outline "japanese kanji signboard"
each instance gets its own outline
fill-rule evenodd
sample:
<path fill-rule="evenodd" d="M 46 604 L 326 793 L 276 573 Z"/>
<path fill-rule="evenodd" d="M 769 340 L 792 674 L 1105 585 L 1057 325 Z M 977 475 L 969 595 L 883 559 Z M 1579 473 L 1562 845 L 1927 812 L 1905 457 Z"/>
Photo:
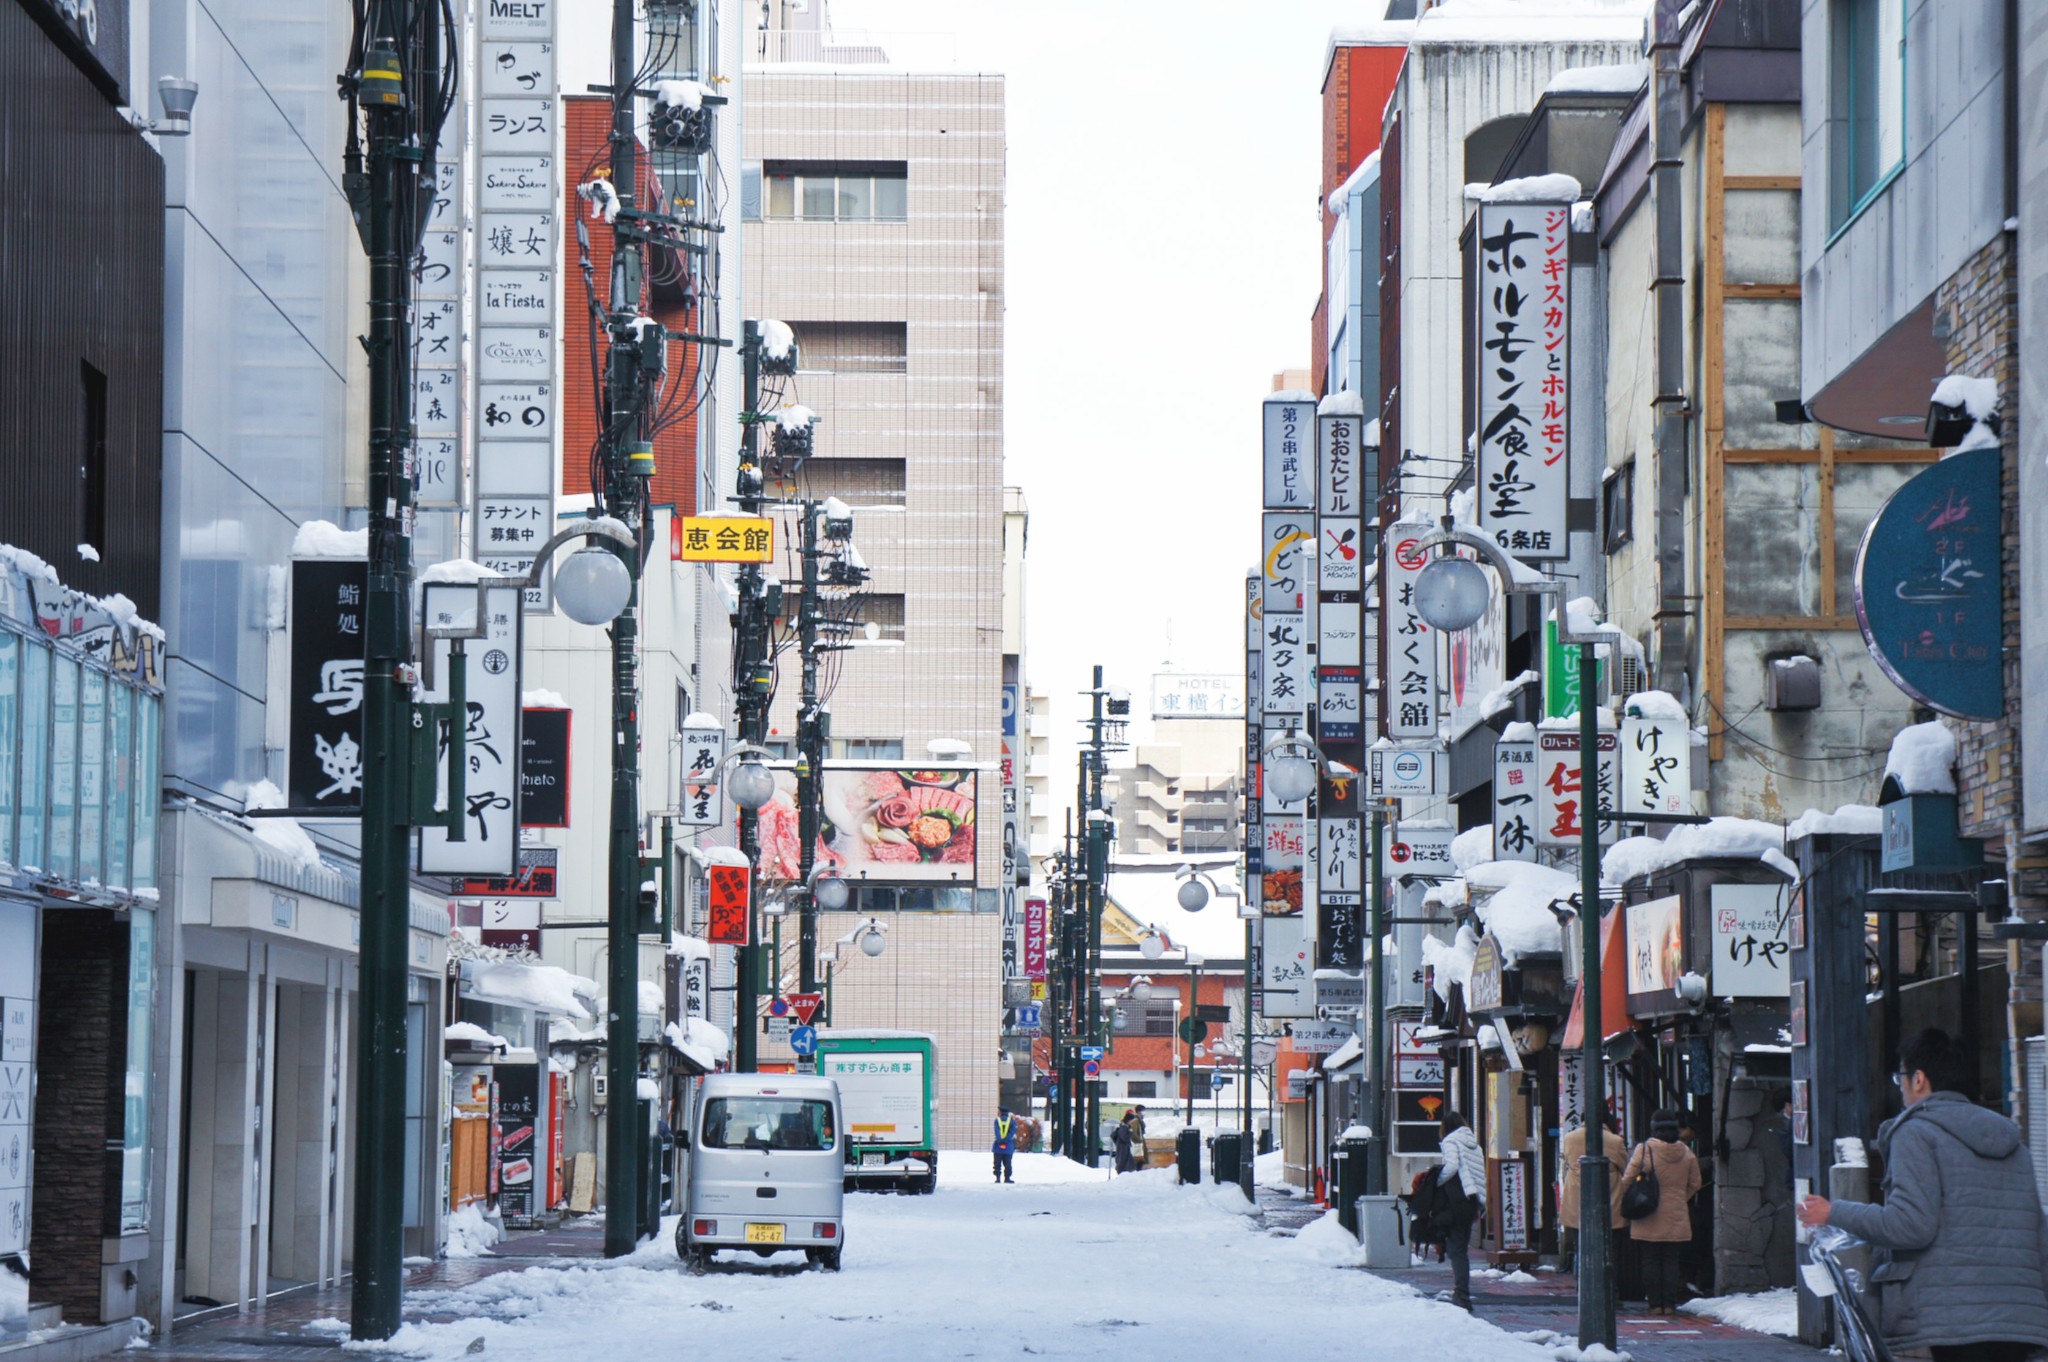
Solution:
<path fill-rule="evenodd" d="M 672 544 L 672 558 L 678 561 L 700 562 L 765 563 L 772 561 L 774 554 L 774 523 L 765 517 L 726 515 L 682 516 Z"/>
<path fill-rule="evenodd" d="M 1280 393 L 1268 398 L 1263 405 L 1264 506 L 1270 510 L 1312 511 L 1315 504 L 1315 440 L 1316 400 L 1305 393 Z"/>
<path fill-rule="evenodd" d="M 1575 723 L 1568 732 L 1545 724 L 1537 734 L 1537 773 L 1538 785 L 1537 832 L 1539 844 L 1549 846 L 1577 846 L 1581 838 L 1581 821 L 1584 799 L 1578 734 Z M 1611 730 L 1597 734 L 1597 757 L 1594 766 L 1599 808 L 1611 811 L 1617 809 L 1619 777 L 1619 736 Z M 1618 825 L 1610 821 L 1600 825 L 1601 844 L 1611 844 L 1618 836 Z"/>
<path fill-rule="evenodd" d="M 1534 560 L 1563 558 L 1567 551 L 1569 356 L 1569 203 L 1481 203 L 1477 216 L 1477 312 L 1474 329 L 1477 424 L 1476 518 L 1480 530 L 1516 556 Z"/>
<path fill-rule="evenodd" d="M 520 675 L 522 617 L 520 588 L 428 582 L 422 589 L 422 612 L 430 629 L 474 625 L 479 607 L 484 611 L 483 636 L 463 640 L 467 715 L 463 736 L 466 771 L 461 813 L 466 828 L 463 841 L 451 840 L 446 829 L 426 826 L 419 831 L 419 869 L 421 873 L 447 875 L 514 875 L 517 867 L 522 713 Z M 436 691 L 422 698 L 445 702 L 453 660 L 450 640 L 434 638 Z"/>
<path fill-rule="evenodd" d="M 1717 884 L 1710 886 L 1712 941 L 1711 986 L 1715 997 L 1789 997 L 1790 987 L 1790 943 L 1787 937 L 1789 884 Z"/>
<path fill-rule="evenodd" d="M 456 895 L 477 896 L 488 898 L 558 898 L 558 867 L 559 849 L 550 847 L 526 847 L 519 850 L 516 872 L 509 876 L 464 877 L 457 881 Z"/>
<path fill-rule="evenodd" d="M 1628 714 L 1622 719 L 1620 737 L 1621 771 L 1620 809 L 1631 812 L 1679 814 L 1691 812 L 1691 734 L 1684 718 Z"/>
<path fill-rule="evenodd" d="M 1511 741 L 1504 737 L 1495 743 L 1492 790 L 1493 816 L 1493 853 L 1496 860 L 1536 861 L 1538 805 L 1538 780 L 1534 738 Z"/>
<path fill-rule="evenodd" d="M 1047 978 L 1047 901 L 1039 898 L 1027 898 L 1024 907 L 1024 942 L 1023 965 L 1025 977 L 1035 982 Z"/>
<path fill-rule="evenodd" d="M 363 771 L 364 616 L 368 574 L 366 561 L 345 559 L 297 559 L 292 566 L 289 706 L 288 803 L 292 809 L 330 811 L 337 817 L 358 815 L 361 807 Z"/>
<path fill-rule="evenodd" d="M 750 939 L 750 867 L 715 863 L 706 867 L 708 918 L 706 940 L 713 945 L 746 946 Z"/>
<path fill-rule="evenodd" d="M 692 714 L 686 718 L 679 735 L 681 766 L 679 787 L 682 791 L 679 827 L 715 827 L 725 822 L 725 808 L 717 774 L 726 752 L 727 738 L 723 725 L 710 715 Z"/>
<path fill-rule="evenodd" d="M 1423 522 L 1401 521 L 1390 527 L 1386 536 L 1386 555 L 1381 581 L 1387 659 L 1384 680 L 1386 732 L 1389 737 L 1436 739 L 1439 725 L 1437 635 L 1423 619 L 1414 602 L 1415 581 L 1428 560 L 1428 553 L 1417 546 L 1433 527 Z"/>

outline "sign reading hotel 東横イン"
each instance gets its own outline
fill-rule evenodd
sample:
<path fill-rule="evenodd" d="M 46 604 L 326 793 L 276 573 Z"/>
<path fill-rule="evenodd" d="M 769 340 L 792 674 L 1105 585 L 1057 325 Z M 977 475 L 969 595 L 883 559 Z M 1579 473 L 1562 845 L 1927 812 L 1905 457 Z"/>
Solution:
<path fill-rule="evenodd" d="M 679 561 L 704 562 L 766 563 L 772 560 L 774 552 L 774 526 L 771 520 L 760 517 L 715 515 L 683 517 L 678 528 L 674 556 Z"/>

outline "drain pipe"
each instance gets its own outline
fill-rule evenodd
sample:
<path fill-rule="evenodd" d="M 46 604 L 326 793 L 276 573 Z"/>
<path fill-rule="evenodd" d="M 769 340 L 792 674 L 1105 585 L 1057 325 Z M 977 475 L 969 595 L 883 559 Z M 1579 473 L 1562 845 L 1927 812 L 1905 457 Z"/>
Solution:
<path fill-rule="evenodd" d="M 1657 366 L 1655 407 L 1656 545 L 1658 604 L 1651 662 L 1651 683 L 1690 705 L 1688 671 L 1685 507 L 1688 402 L 1684 390 L 1683 254 L 1680 58 L 1676 0 L 1657 0 L 1649 55 L 1653 63 L 1653 198 L 1656 241 L 1655 280 Z"/>

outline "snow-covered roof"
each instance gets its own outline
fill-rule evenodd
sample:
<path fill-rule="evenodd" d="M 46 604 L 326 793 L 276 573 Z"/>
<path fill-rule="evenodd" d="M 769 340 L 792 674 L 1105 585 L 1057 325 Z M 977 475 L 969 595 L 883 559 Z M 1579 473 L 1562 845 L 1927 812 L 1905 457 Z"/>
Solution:
<path fill-rule="evenodd" d="M 1632 837 L 1619 840 L 1602 858 L 1602 877 L 1607 883 L 1618 884 L 1659 871 L 1683 861 L 1713 858 L 1747 859 L 1761 857 L 1765 851 L 1783 852 L 1787 833 L 1784 825 L 1758 820 L 1723 816 L 1702 825 L 1684 825 L 1673 828 L 1669 836 L 1661 840 L 1648 837 Z"/>
<path fill-rule="evenodd" d="M 1689 723 L 1690 717 L 1676 698 L 1663 691 L 1647 691 L 1630 694 L 1623 703 L 1623 713 L 1647 719 L 1682 723 Z"/>
<path fill-rule="evenodd" d="M 1903 794 L 1955 794 L 1957 790 L 1954 768 L 1957 747 L 1954 732 L 1937 720 L 1902 728 L 1893 739 L 1884 771 L 1885 781 L 1895 782 Z"/>
<path fill-rule="evenodd" d="M 730 1053 L 730 1043 L 724 1032 L 702 1017 L 690 1016 L 679 1022 L 670 1022 L 665 1029 L 665 1035 L 670 1045 L 685 1056 L 698 1070 L 707 1073 L 716 1070 Z"/>
<path fill-rule="evenodd" d="M 1582 197 L 1581 183 L 1573 176 L 1560 172 L 1511 179 L 1492 185 L 1469 183 L 1465 186 L 1465 198 L 1482 203 L 1523 203 L 1552 202 L 1575 203 Z"/>
<path fill-rule="evenodd" d="M 1452 943 L 1446 943 L 1434 937 L 1424 936 L 1421 947 L 1423 965 L 1433 968 L 1433 987 L 1440 997 L 1448 1001 L 1450 984 L 1455 983 L 1468 990 L 1479 937 L 1467 926 L 1460 926 Z"/>
<path fill-rule="evenodd" d="M 1360 394 L 1346 390 L 1331 393 L 1320 400 L 1317 410 L 1319 415 L 1344 416 L 1363 416 L 1366 412 L 1365 402 Z"/>
<path fill-rule="evenodd" d="M 566 709 L 571 708 L 565 698 L 553 690 L 541 688 L 522 691 L 522 708 L 545 708 Z"/>
<path fill-rule="evenodd" d="M 1878 835 L 1882 833 L 1883 812 L 1874 806 L 1855 804 L 1839 805 L 1831 815 L 1815 809 L 1807 810 L 1786 827 L 1786 841 L 1791 842 L 1810 835 Z"/>
<path fill-rule="evenodd" d="M 1442 0 L 1414 22 L 1407 41 L 1413 44 L 1493 42 L 1544 43 L 1615 41 L 1634 44 L 1642 38 L 1651 0 Z"/>
<path fill-rule="evenodd" d="M 1949 374 L 1939 381 L 1931 398 L 1932 403 L 1962 408 L 1974 421 L 1985 421 L 1997 410 L 1999 403 L 1999 392 L 1996 380 L 1959 374 Z"/>
<path fill-rule="evenodd" d="M 462 961 L 462 995 L 475 1000 L 583 1020 L 596 1018 L 599 987 L 594 981 L 557 967 L 512 960 L 470 960 Z"/>
<path fill-rule="evenodd" d="M 1494 861 L 1474 866 L 1466 874 L 1475 914 L 1505 951 L 1505 963 L 1512 965 L 1523 955 L 1562 951 L 1562 930 L 1549 905 L 1569 898 L 1580 890 L 1578 876 L 1550 867 L 1528 862 Z"/>
<path fill-rule="evenodd" d="M 1462 831 L 1453 838 L 1449 850 L 1452 867 L 1461 875 L 1471 867 L 1494 860 L 1492 824 L 1483 824 Z"/>
<path fill-rule="evenodd" d="M 324 865 L 318 847 L 296 819 L 286 816 L 251 817 L 250 825 L 257 840 L 286 858 L 292 864 L 300 869 L 317 870 Z M 265 778 L 250 787 L 244 799 L 244 811 L 278 810 L 288 807 L 285 794 L 274 784 Z"/>
<path fill-rule="evenodd" d="M 1361 1058 L 1363 1054 L 1363 1045 L 1359 1038 L 1354 1035 L 1335 1051 L 1322 1061 L 1321 1068 L 1327 1073 L 1336 1073 Z"/>
<path fill-rule="evenodd" d="M 1629 94 L 1642 87 L 1648 76 L 1648 63 L 1638 62 L 1568 68 L 1558 72 L 1546 87 L 1544 94 Z"/>
<path fill-rule="evenodd" d="M 467 1022 L 457 1022 L 446 1026 L 443 1037 L 447 1041 L 483 1044 L 502 1050 L 511 1050 L 510 1042 L 478 1025 Z"/>

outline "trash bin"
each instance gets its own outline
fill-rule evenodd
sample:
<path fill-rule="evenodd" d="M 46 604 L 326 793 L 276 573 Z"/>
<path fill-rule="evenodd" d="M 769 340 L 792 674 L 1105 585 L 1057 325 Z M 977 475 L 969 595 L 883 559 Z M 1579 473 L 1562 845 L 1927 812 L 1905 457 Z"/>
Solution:
<path fill-rule="evenodd" d="M 1218 1132 L 1212 1139 L 1212 1179 L 1218 1183 L 1238 1183 L 1242 1146 L 1242 1137 L 1238 1131 Z"/>
<path fill-rule="evenodd" d="M 1355 1200 L 1355 1212 L 1360 1242 L 1364 1248 L 1367 1267 L 1381 1269 L 1404 1268 L 1411 1266 L 1410 1251 L 1406 1238 L 1406 1220 L 1399 1197 L 1391 1195 L 1362 1195 Z"/>
<path fill-rule="evenodd" d="M 1179 1184 L 1198 1184 L 1201 1180 L 1201 1137 L 1199 1132 L 1192 1128 L 1183 1128 L 1176 1137 L 1176 1164 Z"/>
<path fill-rule="evenodd" d="M 1368 1168 L 1373 1141 L 1367 1136 L 1339 1138 L 1332 1152 L 1333 1201 L 1337 1208 L 1340 1225 L 1355 1235 L 1360 1233 L 1356 1201 L 1366 1192 Z"/>

